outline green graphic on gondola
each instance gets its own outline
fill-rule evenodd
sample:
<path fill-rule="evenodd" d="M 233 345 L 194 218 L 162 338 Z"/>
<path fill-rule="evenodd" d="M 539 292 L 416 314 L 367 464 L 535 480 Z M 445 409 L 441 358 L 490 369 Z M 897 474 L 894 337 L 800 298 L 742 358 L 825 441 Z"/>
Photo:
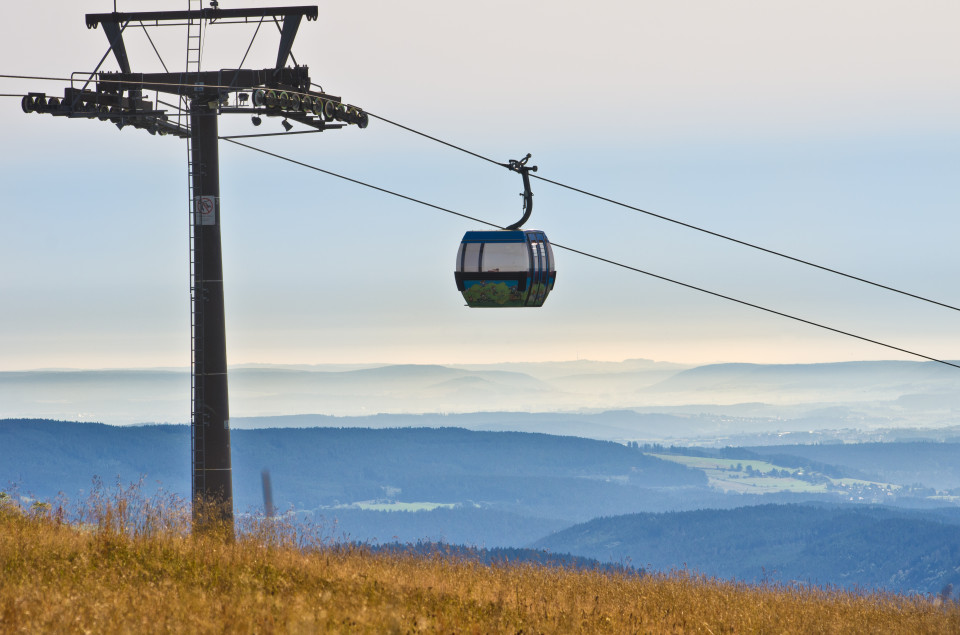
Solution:
<path fill-rule="evenodd" d="M 521 293 L 518 289 L 518 283 L 514 281 L 497 281 L 473 280 L 464 282 L 465 289 L 463 295 L 469 306 L 474 307 L 521 307 L 526 298 L 526 293 Z"/>

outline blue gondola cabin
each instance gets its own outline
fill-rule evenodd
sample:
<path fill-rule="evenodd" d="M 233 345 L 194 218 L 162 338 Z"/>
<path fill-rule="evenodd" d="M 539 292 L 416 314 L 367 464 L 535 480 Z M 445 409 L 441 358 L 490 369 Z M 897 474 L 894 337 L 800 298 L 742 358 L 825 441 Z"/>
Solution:
<path fill-rule="evenodd" d="M 503 230 L 499 231 L 467 231 L 463 237 L 457 257 L 455 276 L 457 286 L 469 307 L 501 308 L 506 307 L 541 307 L 549 293 L 553 289 L 556 273 L 552 248 L 544 232 L 537 230 Z"/>

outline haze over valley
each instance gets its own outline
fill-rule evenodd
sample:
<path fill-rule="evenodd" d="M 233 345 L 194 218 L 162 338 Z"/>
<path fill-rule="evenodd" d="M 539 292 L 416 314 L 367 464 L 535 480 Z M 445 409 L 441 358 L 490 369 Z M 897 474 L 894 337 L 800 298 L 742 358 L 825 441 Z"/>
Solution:
<path fill-rule="evenodd" d="M 836 437 L 833 431 L 854 430 L 880 441 L 883 430 L 914 428 L 934 431 L 958 425 L 954 416 L 960 407 L 960 372 L 933 362 L 881 361 L 783 365 L 741 364 L 687 365 L 631 359 L 620 363 L 583 361 L 473 365 L 245 366 L 230 369 L 231 427 L 326 426 L 396 427 L 456 426 L 480 430 L 521 430 L 625 441 L 714 444 L 768 442 L 792 438 L 805 442 Z M 116 425 L 148 423 L 185 423 L 189 421 L 189 374 L 188 370 L 140 369 L 136 370 L 61 370 L 0 372 L 0 402 L 3 416 L 68 420 L 90 420 Z"/>

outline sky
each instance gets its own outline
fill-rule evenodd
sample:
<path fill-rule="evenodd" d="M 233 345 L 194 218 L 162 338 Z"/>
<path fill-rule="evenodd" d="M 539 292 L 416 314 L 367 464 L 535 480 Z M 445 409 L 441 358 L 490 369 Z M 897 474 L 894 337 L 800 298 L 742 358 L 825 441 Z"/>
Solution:
<path fill-rule="evenodd" d="M 958 307 L 956 237 L 960 228 L 960 54 L 955 35 L 960 5 L 952 1 L 800 1 L 566 2 L 371 1 L 321 4 L 320 19 L 302 24 L 292 53 L 324 90 L 368 111 L 502 162 L 531 153 L 542 177 Z M 736 362 L 794 363 L 911 357 L 558 249 L 556 287 L 542 309 L 472 310 L 464 306 L 451 274 L 461 236 L 478 224 L 221 142 L 220 170 L 228 355 L 230 364 L 447 363 L 643 358 L 688 363 Z M 187 367 L 190 361 L 186 142 L 104 123 L 21 113 L 19 99 L 0 97 L 0 237 L 0 369 Z M 672 279 L 941 359 L 960 359 L 960 314 L 819 271 L 535 180 L 534 214 L 526 227 L 543 229 L 553 241 Z M 521 181 L 514 173 L 374 119 L 368 128 L 251 140 L 257 147 L 505 226 L 521 216 Z M 49 0 L 40 14 L 33 3 L 12 3 L 0 28 L 0 74 L 60 77 L 93 69 L 108 48 L 102 29 L 87 30 L 83 14 L 112 11 L 113 0 Z M 237 68 L 253 35 L 253 26 L 213 26 L 205 33 L 203 69 Z M 186 33 L 172 28 L 150 32 L 168 68 L 183 68 Z M 134 71 L 159 72 L 160 63 L 143 33 L 131 32 L 126 40 Z M 278 32 L 262 29 L 243 66 L 268 69 L 275 60 Z M 66 82 L 0 78 L 0 94 L 61 93 Z M 221 135 L 282 131 L 278 118 L 254 129 L 247 116 L 221 116 Z M 186 2 L 117 0 L 119 11 L 181 9 Z M 292 3 L 220 1 L 224 8 Z"/>

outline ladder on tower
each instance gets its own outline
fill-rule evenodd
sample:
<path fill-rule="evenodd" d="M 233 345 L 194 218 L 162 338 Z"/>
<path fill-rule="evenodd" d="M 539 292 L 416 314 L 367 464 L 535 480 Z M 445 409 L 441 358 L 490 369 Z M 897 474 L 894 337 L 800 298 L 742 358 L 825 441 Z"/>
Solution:
<path fill-rule="evenodd" d="M 191 447 L 193 467 L 192 496 L 195 497 L 198 491 L 206 491 L 203 482 L 198 483 L 198 478 L 205 480 L 205 445 L 204 414 L 198 411 L 198 404 L 204 404 L 203 395 L 197 393 L 202 389 L 197 381 L 197 374 L 203 372 L 203 368 L 198 368 L 198 363 L 202 365 L 203 356 L 197 354 L 196 345 L 203 338 L 198 338 L 197 329 L 203 327 L 198 321 L 196 309 L 196 295 L 199 291 L 195 282 L 198 265 L 195 243 L 195 212 L 194 171 L 193 154 L 192 136 L 187 138 L 189 256 L 191 330 Z M 201 56 L 202 18 L 187 19 L 187 37 L 185 79 L 184 84 L 188 85 L 195 84 L 199 79 Z M 181 111 L 187 117 L 186 126 L 190 126 L 189 115 L 192 98 L 185 90 L 181 95 Z M 202 0 L 187 0 L 189 11 L 199 11 L 203 8 Z"/>
<path fill-rule="evenodd" d="M 191 80 L 196 81 L 200 73 L 202 40 L 202 18 L 191 18 L 187 18 L 187 36 L 185 78 L 184 84 L 190 84 Z M 184 88 L 181 92 L 181 116 L 186 116 L 187 122 L 178 122 L 185 127 L 189 127 L 189 108 L 190 96 Z M 203 7 L 202 0 L 187 0 L 188 11 L 201 11 Z"/>

